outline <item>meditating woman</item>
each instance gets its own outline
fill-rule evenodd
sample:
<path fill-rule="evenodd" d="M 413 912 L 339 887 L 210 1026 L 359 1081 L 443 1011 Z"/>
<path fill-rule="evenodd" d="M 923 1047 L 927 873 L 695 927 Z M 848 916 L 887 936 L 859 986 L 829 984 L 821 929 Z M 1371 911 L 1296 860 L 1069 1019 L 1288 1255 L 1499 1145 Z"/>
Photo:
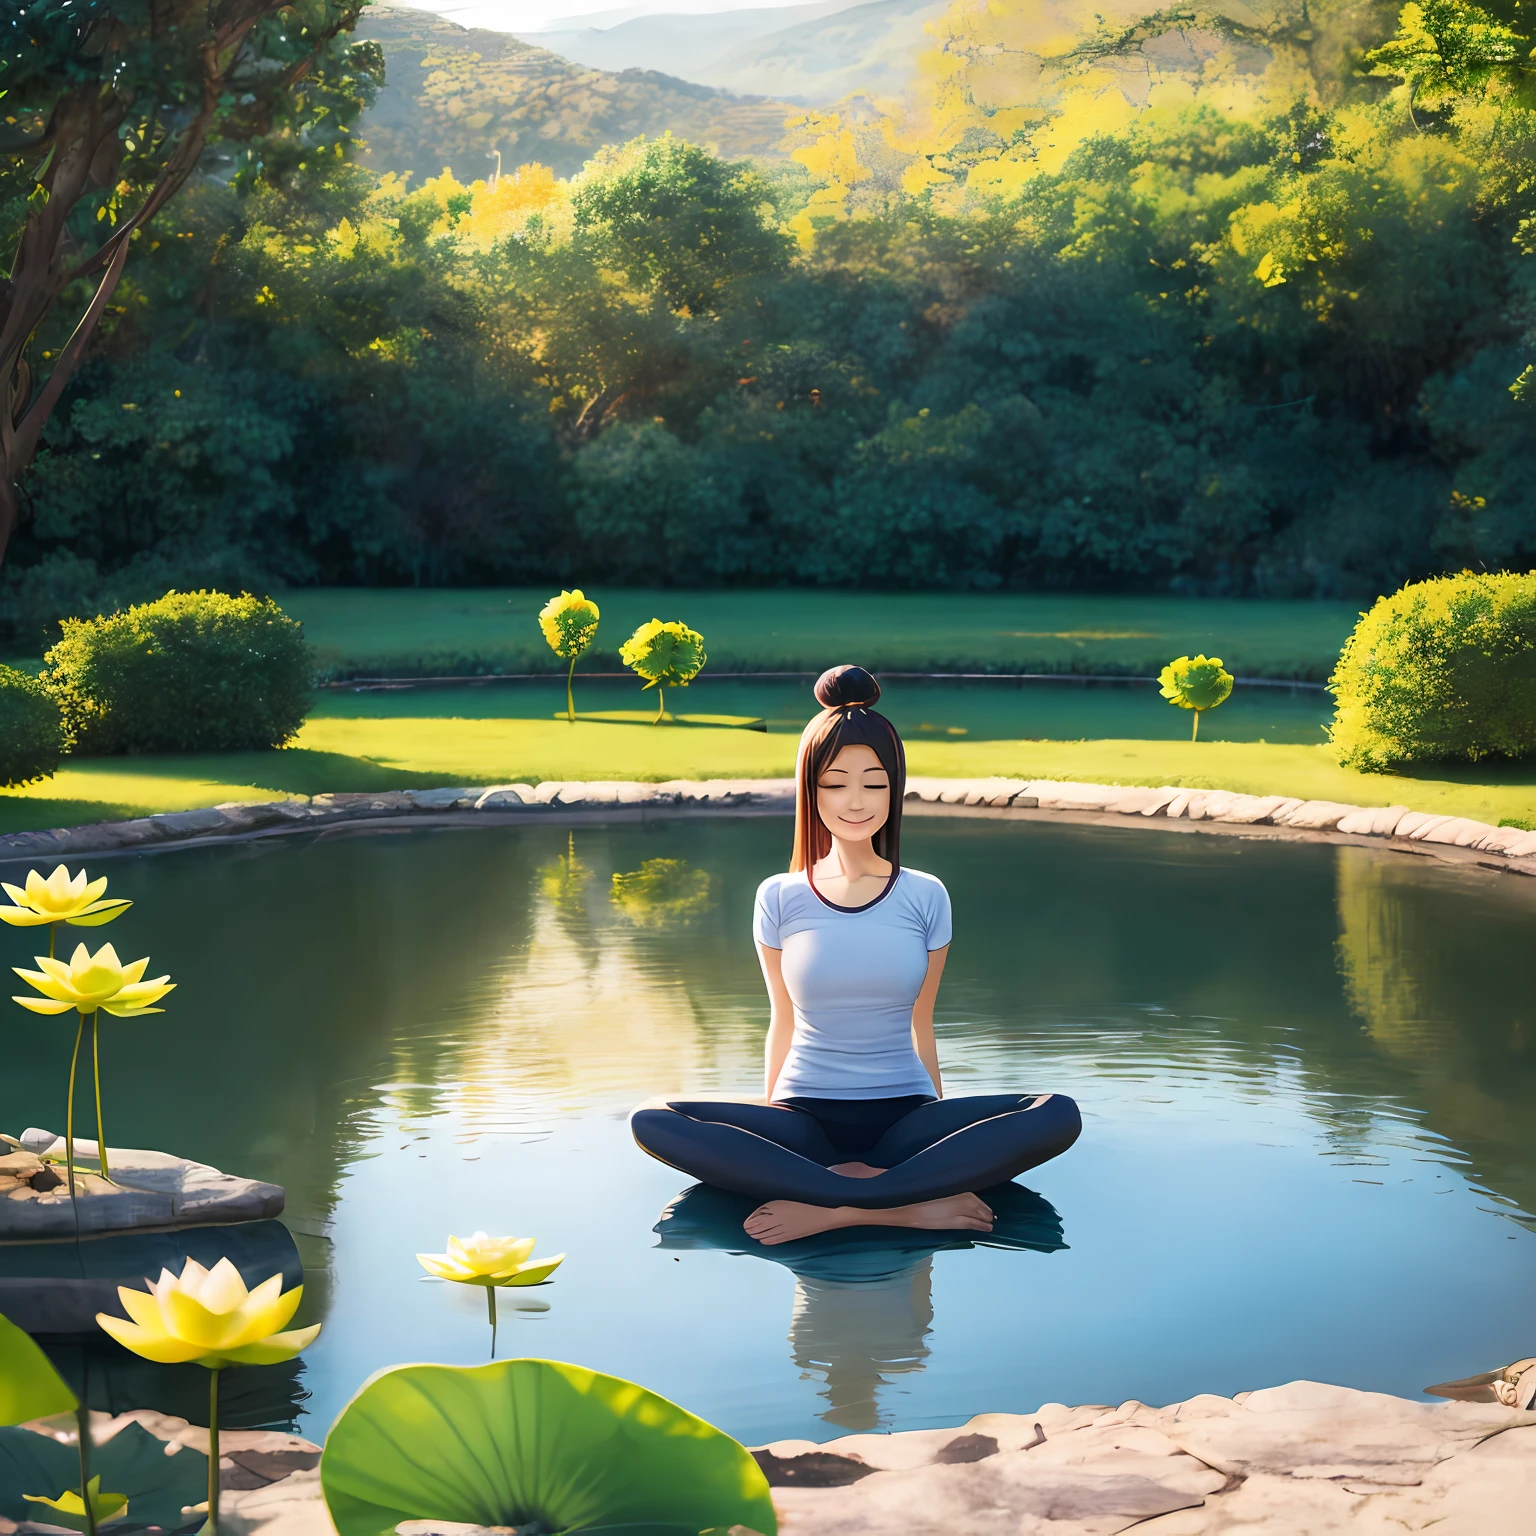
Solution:
<path fill-rule="evenodd" d="M 905 776 L 904 750 L 894 726 L 874 709 L 880 686 L 864 668 L 842 665 L 823 674 L 814 691 L 824 710 L 807 725 L 799 747 L 794 842 L 789 872 L 767 878 L 756 893 L 755 938 L 771 1004 L 763 1104 L 679 1101 L 634 1112 L 631 1129 L 643 1150 L 705 1183 L 765 1201 L 743 1224 L 754 1239 L 771 1245 L 854 1224 L 990 1232 L 993 1214 L 979 1194 L 1067 1150 L 1082 1126 L 1075 1102 L 1056 1094 L 998 1094 L 944 1100 L 932 1015 L 952 933 L 949 895 L 938 878 L 901 866 L 899 843 Z"/>

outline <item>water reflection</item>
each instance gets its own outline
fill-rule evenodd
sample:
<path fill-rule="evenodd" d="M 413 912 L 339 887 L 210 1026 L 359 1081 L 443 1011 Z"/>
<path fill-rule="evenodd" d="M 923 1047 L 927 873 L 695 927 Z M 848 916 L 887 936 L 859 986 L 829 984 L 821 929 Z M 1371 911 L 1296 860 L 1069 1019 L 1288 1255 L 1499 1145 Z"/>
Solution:
<path fill-rule="evenodd" d="M 912 819 L 904 854 L 950 886 L 957 926 L 937 1023 L 950 1093 L 1053 1088 L 1079 1099 L 1088 1123 L 1076 1149 L 1032 1176 L 1071 1218 L 1073 1247 L 1049 1258 L 899 1236 L 875 1246 L 752 1251 L 731 1212 L 725 1238 L 674 1247 L 697 1202 L 670 1209 L 658 1253 L 650 1225 L 679 1180 L 633 1148 L 622 1117 L 642 1097 L 754 1094 L 767 1015 L 749 929 L 756 884 L 786 861 L 786 820 L 698 819 L 323 837 L 114 859 L 113 890 L 132 899 L 132 950 L 161 958 L 181 984 L 167 1013 L 103 1043 L 121 1138 L 283 1184 L 307 1279 L 301 1324 L 327 1323 L 306 1364 L 316 1431 L 372 1370 L 405 1358 L 482 1361 L 489 1338 L 484 1306 L 426 1305 L 412 1253 L 438 1248 L 448 1230 L 522 1231 L 571 1254 L 545 1312 L 503 1321 L 502 1349 L 576 1360 L 643 1380 L 748 1438 L 959 1419 L 980 1407 L 1026 1409 L 1046 1400 L 1159 1400 L 1307 1374 L 1406 1392 L 1522 1352 L 1536 1239 L 1518 1224 L 1536 1204 L 1536 1155 L 1527 1133 L 1536 1073 L 1528 973 L 1536 883 L 1372 851 L 1148 832 Z M 70 1034 L 15 1009 L 0 1070 L 0 1130 L 61 1122 Z M 1033 1248 L 1063 1250 L 1058 1220 L 1039 1214 Z M 997 1326 L 1026 1307 L 1052 1324 L 1038 1335 Z M 6 929 L 0 964 L 26 964 L 31 941 Z"/>
<path fill-rule="evenodd" d="M 894 1413 L 881 1407 L 881 1393 L 898 1377 L 922 1371 L 929 1354 L 927 1342 L 934 1319 L 932 1265 L 934 1253 L 983 1247 L 1047 1253 L 1066 1249 L 1061 1219 L 1051 1203 L 1021 1185 L 1007 1184 L 984 1192 L 997 1217 L 993 1232 L 984 1236 L 894 1228 L 841 1230 L 768 1247 L 747 1236 L 742 1225 L 755 1202 L 702 1185 L 693 1185 L 667 1207 L 654 1229 L 664 1250 L 709 1249 L 767 1260 L 787 1267 L 796 1277 L 789 1333 L 791 1357 L 796 1367 L 821 1382 L 820 1395 L 828 1405 L 819 1418 L 846 1432 L 873 1430 L 894 1423 Z"/>

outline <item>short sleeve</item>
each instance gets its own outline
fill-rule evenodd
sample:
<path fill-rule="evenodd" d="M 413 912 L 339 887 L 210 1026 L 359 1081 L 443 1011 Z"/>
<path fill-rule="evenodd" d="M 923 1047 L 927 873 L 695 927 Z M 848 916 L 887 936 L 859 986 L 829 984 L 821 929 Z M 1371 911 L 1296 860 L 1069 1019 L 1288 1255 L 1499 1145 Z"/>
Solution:
<path fill-rule="evenodd" d="M 926 947 L 931 952 L 949 945 L 952 938 L 952 913 L 950 897 L 943 883 L 936 879 L 932 879 L 927 885 L 924 915 L 926 930 Z"/>
<path fill-rule="evenodd" d="M 778 876 L 771 876 L 759 886 L 756 898 L 754 916 L 754 937 L 757 943 L 772 949 L 783 949 L 780 931 L 780 914 L 781 882 Z"/>

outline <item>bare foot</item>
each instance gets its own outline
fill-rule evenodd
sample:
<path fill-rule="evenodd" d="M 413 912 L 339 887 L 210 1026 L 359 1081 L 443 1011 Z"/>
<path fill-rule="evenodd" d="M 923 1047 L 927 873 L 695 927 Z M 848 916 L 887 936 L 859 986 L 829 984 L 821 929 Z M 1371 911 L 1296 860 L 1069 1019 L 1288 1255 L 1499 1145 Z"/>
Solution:
<path fill-rule="evenodd" d="M 993 1213 L 975 1194 L 963 1194 L 897 1207 L 872 1210 L 852 1207 L 822 1207 L 791 1201 L 771 1201 L 754 1211 L 743 1224 L 747 1234 L 765 1245 L 774 1245 L 849 1226 L 894 1226 L 933 1230 L 959 1230 L 992 1231 Z"/>
<path fill-rule="evenodd" d="M 829 1171 L 843 1176 L 861 1178 L 873 1177 L 888 1170 L 872 1166 L 862 1162 L 855 1161 L 839 1164 L 829 1165 Z"/>

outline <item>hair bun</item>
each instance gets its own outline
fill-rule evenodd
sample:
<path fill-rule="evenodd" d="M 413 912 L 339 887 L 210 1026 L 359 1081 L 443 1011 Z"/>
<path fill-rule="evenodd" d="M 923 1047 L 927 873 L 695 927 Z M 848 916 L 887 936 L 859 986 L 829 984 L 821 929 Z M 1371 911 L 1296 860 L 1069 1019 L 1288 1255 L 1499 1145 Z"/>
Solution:
<path fill-rule="evenodd" d="M 815 699 L 825 708 L 870 707 L 877 703 L 881 695 L 880 684 L 870 672 L 858 665 L 844 664 L 829 669 L 822 674 L 814 686 Z"/>

